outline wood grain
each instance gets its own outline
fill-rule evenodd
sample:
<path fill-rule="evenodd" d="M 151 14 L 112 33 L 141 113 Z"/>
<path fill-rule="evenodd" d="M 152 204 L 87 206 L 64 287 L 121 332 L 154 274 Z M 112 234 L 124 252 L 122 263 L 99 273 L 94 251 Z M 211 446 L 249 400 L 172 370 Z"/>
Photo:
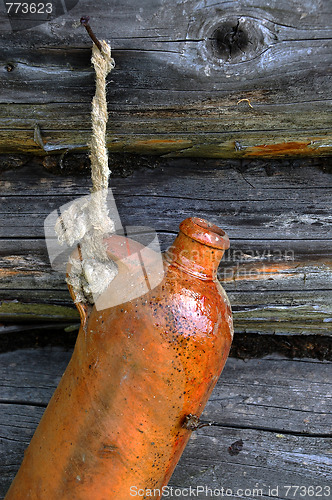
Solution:
<path fill-rule="evenodd" d="M 313 165 L 306 160 L 285 162 L 265 161 L 242 163 L 237 161 L 203 160 L 174 159 L 150 164 L 150 168 L 139 168 L 126 178 L 112 177 L 111 186 L 123 226 L 148 225 L 157 231 L 162 250 L 171 245 L 180 222 L 186 217 L 196 215 L 206 218 L 220 225 L 230 235 L 231 247 L 226 253 L 219 270 L 219 276 L 231 300 L 234 311 L 236 331 L 243 332 L 330 334 L 332 329 L 330 296 L 332 287 L 331 261 L 331 174 L 327 164 L 321 160 Z M 51 268 L 44 238 L 44 219 L 51 212 L 71 200 L 89 193 L 90 182 L 87 177 L 57 176 L 45 170 L 36 162 L 14 170 L 5 170 L 1 175 L 0 232 L 1 236 L 0 257 L 1 299 L 47 304 L 51 306 L 72 306 L 62 272 Z M 60 321 L 68 321 L 67 311 L 55 307 L 52 313 L 32 307 L 30 313 L 24 307 L 19 312 L 14 303 L 0 306 L 0 317 L 2 321 L 26 320 L 28 316 L 43 320 L 51 314 Z M 75 312 L 71 311 L 70 318 L 75 319 Z"/>
<path fill-rule="evenodd" d="M 330 0 L 321 0 L 319 5 L 311 1 L 287 0 L 266 2 L 257 0 L 249 5 L 245 0 L 223 2 L 195 0 L 180 1 L 142 0 L 139 5 L 127 0 L 110 4 L 105 0 L 98 1 L 98 6 L 90 0 L 81 0 L 76 7 L 61 17 L 30 30 L 12 32 L 4 15 L 0 24 L 0 66 L 2 70 L 0 102 L 0 151 L 41 154 L 86 149 L 90 133 L 90 105 L 94 90 L 94 74 L 90 66 L 91 44 L 84 29 L 77 24 L 82 12 L 93 13 L 93 27 L 99 38 L 111 39 L 116 67 L 109 78 L 108 95 L 110 115 L 107 139 L 110 150 L 183 156 L 234 157 L 318 156 L 330 154 L 332 142 L 330 105 L 331 35 L 328 20 L 332 10 Z M 44 145 L 42 149 L 34 139 L 36 124 L 40 129 Z"/>
<path fill-rule="evenodd" d="M 299 484 L 304 486 L 329 484 L 331 477 L 330 445 L 332 436 L 329 421 L 331 414 L 330 363 L 305 360 L 289 360 L 279 357 L 270 357 L 259 360 L 242 361 L 230 357 L 202 417 L 205 421 L 214 421 L 215 425 L 194 432 L 169 485 L 182 488 L 204 485 L 214 488 L 246 489 L 263 488 L 262 498 L 268 498 L 268 487 L 279 487 L 279 498 L 287 499 L 284 485 Z M 0 496 L 3 497 L 21 462 L 24 450 L 27 446 L 46 406 L 71 356 L 71 352 L 57 347 L 49 347 L 41 349 L 26 349 L 0 355 L 0 375 L 3 382 L 0 395 L 0 434 L 1 438 L 0 465 Z M 243 449 L 236 455 L 230 455 L 229 447 L 239 439 L 243 439 Z M 207 498 L 201 494 L 198 498 Z"/>

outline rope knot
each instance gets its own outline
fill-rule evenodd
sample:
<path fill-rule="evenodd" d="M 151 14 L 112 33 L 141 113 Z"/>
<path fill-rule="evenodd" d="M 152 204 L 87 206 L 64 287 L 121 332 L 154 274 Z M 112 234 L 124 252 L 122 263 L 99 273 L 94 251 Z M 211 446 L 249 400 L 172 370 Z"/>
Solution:
<path fill-rule="evenodd" d="M 60 243 L 66 242 L 71 245 L 76 241 L 80 241 L 82 260 L 74 265 L 71 260 L 71 271 L 67 281 L 72 287 L 76 297 L 76 302 L 85 302 L 94 303 L 96 298 L 105 290 L 117 274 L 117 265 L 108 258 L 104 241 L 105 236 L 114 230 L 114 223 L 108 215 L 107 200 L 109 175 L 108 160 L 108 151 L 106 145 L 106 126 L 108 119 L 106 93 L 106 77 L 115 65 L 111 55 L 111 48 L 104 40 L 100 42 L 102 50 L 100 51 L 97 46 L 93 45 L 91 60 L 96 74 L 96 91 L 92 103 L 91 119 L 92 123 L 92 134 L 90 144 L 91 175 L 92 181 L 91 196 L 88 201 L 74 202 L 69 208 L 58 220 L 55 227 Z"/>
<path fill-rule="evenodd" d="M 111 56 L 111 48 L 105 40 L 100 41 L 102 49 L 101 52 L 94 43 L 92 50 L 92 56 L 91 61 L 95 69 L 96 74 L 97 78 L 102 76 L 106 77 L 115 66 L 114 60 Z"/>

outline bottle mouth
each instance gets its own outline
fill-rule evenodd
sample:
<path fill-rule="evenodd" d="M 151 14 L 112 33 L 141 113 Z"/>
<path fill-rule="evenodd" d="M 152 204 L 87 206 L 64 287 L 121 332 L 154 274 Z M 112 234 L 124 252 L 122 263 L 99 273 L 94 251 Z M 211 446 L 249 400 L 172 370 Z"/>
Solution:
<path fill-rule="evenodd" d="M 181 232 L 194 240 L 199 242 L 210 247 L 221 250 L 227 250 L 230 246 L 228 235 L 218 226 L 204 219 L 196 217 L 191 217 L 193 218 L 188 218 L 181 222 L 179 227 Z"/>

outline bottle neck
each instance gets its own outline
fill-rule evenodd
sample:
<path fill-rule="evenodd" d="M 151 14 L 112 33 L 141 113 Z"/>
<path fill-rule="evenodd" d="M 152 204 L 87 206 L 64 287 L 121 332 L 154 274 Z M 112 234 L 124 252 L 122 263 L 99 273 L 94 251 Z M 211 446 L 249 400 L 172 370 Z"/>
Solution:
<path fill-rule="evenodd" d="M 229 247 L 229 241 L 227 235 L 219 228 L 201 219 L 195 218 L 185 219 L 180 226 L 180 231 L 173 244 L 166 252 L 165 258 L 168 263 L 182 271 L 204 280 L 215 280 L 217 276 L 217 270 L 225 249 Z"/>

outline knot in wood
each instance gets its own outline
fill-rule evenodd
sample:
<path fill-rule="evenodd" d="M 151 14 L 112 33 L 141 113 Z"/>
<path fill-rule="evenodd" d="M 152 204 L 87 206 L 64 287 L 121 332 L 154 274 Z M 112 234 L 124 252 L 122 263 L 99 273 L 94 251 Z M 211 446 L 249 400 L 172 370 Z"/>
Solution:
<path fill-rule="evenodd" d="M 264 36 L 259 23 L 252 19 L 243 16 L 226 19 L 211 27 L 207 39 L 206 48 L 208 53 L 216 59 L 235 63 L 250 60 L 263 51 L 264 47 Z"/>
<path fill-rule="evenodd" d="M 234 58 L 239 55 L 244 54 L 250 44 L 249 35 L 244 24 L 241 25 L 239 19 L 236 24 L 234 22 L 228 21 L 217 27 L 213 33 L 211 39 L 211 46 L 215 56 L 227 60 Z"/>
<path fill-rule="evenodd" d="M 234 65 L 255 60 L 277 41 L 277 29 L 274 23 L 264 18 L 260 18 L 250 9 L 240 15 L 230 11 L 228 12 L 216 6 L 197 10 L 192 16 L 189 22 L 186 38 L 192 40 L 196 39 L 200 42 L 196 47 L 197 52 L 194 61 L 196 70 L 201 70 L 209 77 L 213 71 L 219 72 L 226 64 L 228 68 Z M 188 57 L 192 57 L 192 46 L 188 46 Z"/>

